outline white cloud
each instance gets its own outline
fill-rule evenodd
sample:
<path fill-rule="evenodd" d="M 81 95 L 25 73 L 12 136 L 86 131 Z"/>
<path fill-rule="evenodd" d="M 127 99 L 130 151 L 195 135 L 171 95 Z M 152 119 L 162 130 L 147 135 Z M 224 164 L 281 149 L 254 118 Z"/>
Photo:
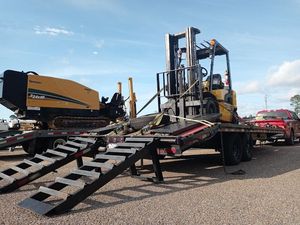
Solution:
<path fill-rule="evenodd" d="M 238 114 L 244 115 L 255 114 L 256 112 L 265 108 L 265 98 L 267 95 L 267 101 L 268 109 L 291 108 L 290 103 L 290 98 L 295 95 L 300 93 L 300 59 L 296 60 L 283 62 L 279 65 L 270 67 L 266 75 L 260 77 L 256 80 L 239 82 L 234 83 L 234 88 L 237 92 L 238 102 Z"/>
<path fill-rule="evenodd" d="M 250 102 L 248 98 L 239 98 L 238 101 L 238 114 L 241 116 L 255 115 L 257 112 L 263 109 L 264 109 L 264 105 L 262 101 L 258 103 L 257 101 L 250 100 Z"/>
<path fill-rule="evenodd" d="M 249 81 L 247 82 L 239 82 L 233 85 L 237 88 L 236 89 L 237 93 L 241 95 L 246 94 L 251 94 L 263 92 L 262 91 L 261 83 L 258 81 Z"/>
<path fill-rule="evenodd" d="M 299 87 L 300 79 L 300 59 L 297 60 L 285 62 L 278 67 L 277 69 L 273 69 L 273 73 L 272 71 L 267 77 L 267 85 L 273 87 L 284 87 L 282 86 L 291 87 Z"/>
<path fill-rule="evenodd" d="M 291 98 L 292 97 L 298 94 L 300 94 L 300 88 L 293 88 L 289 89 L 285 88 L 283 90 L 275 89 L 274 88 L 274 93 L 273 95 L 275 100 L 280 103 L 280 102 L 284 103 L 285 102 L 289 102 Z"/>
<path fill-rule="evenodd" d="M 69 36 L 74 34 L 74 32 L 67 30 L 63 28 L 47 27 L 42 28 L 39 26 L 37 26 L 34 28 L 35 34 L 40 35 L 47 35 L 54 36 L 63 35 L 67 35 Z"/>
<path fill-rule="evenodd" d="M 95 46 L 97 49 L 101 49 L 102 48 L 104 44 L 104 40 L 98 40 L 95 42 Z"/>
<path fill-rule="evenodd" d="M 104 42 L 104 40 L 96 40 L 94 43 L 94 47 L 98 50 L 94 50 L 92 53 L 94 55 L 98 55 L 99 54 L 99 50 L 103 48 Z"/>

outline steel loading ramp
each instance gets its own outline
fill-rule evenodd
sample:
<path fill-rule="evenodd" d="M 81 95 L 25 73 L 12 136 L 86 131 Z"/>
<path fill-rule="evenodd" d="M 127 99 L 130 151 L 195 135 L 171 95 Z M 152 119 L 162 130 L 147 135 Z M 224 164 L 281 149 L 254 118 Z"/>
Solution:
<path fill-rule="evenodd" d="M 0 133 L 0 149 L 4 149 L 11 146 L 16 146 L 14 145 L 20 144 L 24 142 L 29 141 L 37 137 L 37 132 L 35 131 L 24 132 L 18 131 L 6 131 Z"/>
<path fill-rule="evenodd" d="M 76 159 L 80 161 L 82 156 L 93 150 L 93 145 L 95 144 L 96 140 L 92 138 L 80 137 L 75 137 L 73 138 L 69 138 L 65 145 L 59 145 L 54 149 L 49 149 L 45 152 L 41 154 L 36 154 L 33 158 L 29 159 L 25 159 L 20 163 L 16 165 L 4 170 L 0 172 L 0 193 L 4 193 L 13 191 L 26 184 L 57 169 L 58 168 Z"/>
<path fill-rule="evenodd" d="M 132 137 L 134 138 L 126 138 L 125 142 L 121 143 L 117 143 L 115 147 L 109 149 L 104 153 L 96 155 L 95 160 L 84 162 L 82 167 L 78 169 L 74 169 L 71 173 L 64 177 L 57 177 L 54 183 L 47 187 L 41 186 L 37 193 L 19 203 L 19 206 L 29 209 L 39 214 L 44 215 L 58 214 L 63 213 L 71 209 L 107 183 L 112 180 L 128 168 L 131 168 L 133 173 L 135 169 L 135 162 L 136 162 L 151 152 L 155 154 L 157 145 L 154 138 Z"/>

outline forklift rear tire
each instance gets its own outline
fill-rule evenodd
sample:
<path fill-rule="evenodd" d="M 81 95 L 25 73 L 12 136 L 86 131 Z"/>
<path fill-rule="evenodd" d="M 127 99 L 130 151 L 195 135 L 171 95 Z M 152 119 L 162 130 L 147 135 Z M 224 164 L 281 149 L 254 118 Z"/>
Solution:
<path fill-rule="evenodd" d="M 224 156 L 225 164 L 228 165 L 235 165 L 239 164 L 242 158 L 243 150 L 242 144 L 242 140 L 240 135 L 236 133 L 229 133 L 225 135 L 224 136 Z"/>
<path fill-rule="evenodd" d="M 210 97 L 206 99 L 207 101 L 206 106 L 205 104 L 206 114 L 212 114 L 219 113 L 218 104 L 216 100 Z"/>

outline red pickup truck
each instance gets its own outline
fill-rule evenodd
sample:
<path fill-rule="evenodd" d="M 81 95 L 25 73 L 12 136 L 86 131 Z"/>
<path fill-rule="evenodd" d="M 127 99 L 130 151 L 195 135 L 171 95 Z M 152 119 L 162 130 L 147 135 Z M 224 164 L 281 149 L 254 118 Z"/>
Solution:
<path fill-rule="evenodd" d="M 270 126 L 283 128 L 285 130 L 285 134 L 283 135 L 279 135 L 273 136 L 273 140 L 276 141 L 279 139 L 284 139 L 287 145 L 293 145 L 296 139 L 300 138 L 300 120 L 296 113 L 292 111 L 285 109 L 279 109 L 277 110 L 264 110 L 260 111 L 257 113 L 254 121 L 251 121 L 256 125 L 262 127 Z"/>

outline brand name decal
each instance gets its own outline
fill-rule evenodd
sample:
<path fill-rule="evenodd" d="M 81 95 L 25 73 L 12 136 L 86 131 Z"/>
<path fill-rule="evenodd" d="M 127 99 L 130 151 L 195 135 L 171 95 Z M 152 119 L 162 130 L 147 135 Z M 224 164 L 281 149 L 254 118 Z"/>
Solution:
<path fill-rule="evenodd" d="M 46 97 L 42 95 L 30 94 L 29 93 L 29 98 L 36 99 L 45 99 Z"/>

